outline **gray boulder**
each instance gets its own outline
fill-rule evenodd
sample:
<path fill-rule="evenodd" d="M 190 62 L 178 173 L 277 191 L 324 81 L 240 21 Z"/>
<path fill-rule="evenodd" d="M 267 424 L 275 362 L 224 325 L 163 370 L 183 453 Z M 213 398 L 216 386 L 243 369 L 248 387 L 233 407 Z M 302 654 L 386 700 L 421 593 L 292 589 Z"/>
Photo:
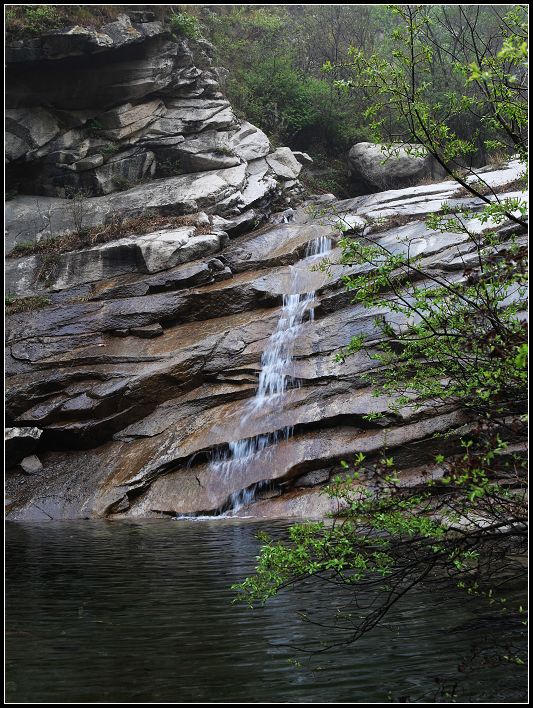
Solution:
<path fill-rule="evenodd" d="M 29 475 L 39 474 L 43 468 L 43 466 L 39 458 L 35 455 L 31 455 L 26 457 L 20 462 L 20 466 L 24 472 Z"/>
<path fill-rule="evenodd" d="M 304 165 L 308 165 L 313 163 L 314 162 L 310 155 L 307 153 L 299 151 L 293 151 L 293 154 L 300 164 Z"/>
<path fill-rule="evenodd" d="M 5 115 L 6 137 L 6 156 L 8 160 L 14 160 L 23 157 L 27 153 L 43 146 L 50 142 L 59 134 L 60 130 L 56 117 L 49 111 L 43 108 L 36 107 L 32 108 L 7 109 Z"/>
<path fill-rule="evenodd" d="M 296 158 L 289 147 L 281 147 L 266 157 L 266 160 L 269 166 L 276 176 L 283 180 L 296 180 L 302 169 L 302 165 Z"/>
<path fill-rule="evenodd" d="M 396 144 L 388 151 L 383 145 L 366 142 L 361 142 L 353 146 L 348 153 L 348 160 L 350 175 L 353 181 L 372 191 L 394 188 L 402 188 L 412 186 L 429 177 L 437 177 L 437 172 L 433 158 L 427 155 L 425 149 L 421 146 Z"/>
<path fill-rule="evenodd" d="M 240 127 L 231 137 L 228 142 L 231 149 L 244 161 L 250 161 L 264 157 L 269 153 L 271 148 L 269 139 L 264 132 L 249 123 L 245 121 L 241 123 Z"/>

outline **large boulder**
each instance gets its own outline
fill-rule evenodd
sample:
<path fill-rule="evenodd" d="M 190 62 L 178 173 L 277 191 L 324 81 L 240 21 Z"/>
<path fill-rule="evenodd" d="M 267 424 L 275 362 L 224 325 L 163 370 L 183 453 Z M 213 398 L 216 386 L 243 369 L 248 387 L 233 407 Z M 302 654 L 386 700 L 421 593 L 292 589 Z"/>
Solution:
<path fill-rule="evenodd" d="M 361 192 L 370 192 L 393 188 L 397 189 L 416 185 L 426 178 L 441 176 L 433 158 L 429 156 L 423 147 L 419 145 L 408 145 L 396 144 L 387 149 L 384 145 L 367 142 L 362 142 L 354 145 L 348 153 L 348 162 L 351 179 L 360 188 Z"/>

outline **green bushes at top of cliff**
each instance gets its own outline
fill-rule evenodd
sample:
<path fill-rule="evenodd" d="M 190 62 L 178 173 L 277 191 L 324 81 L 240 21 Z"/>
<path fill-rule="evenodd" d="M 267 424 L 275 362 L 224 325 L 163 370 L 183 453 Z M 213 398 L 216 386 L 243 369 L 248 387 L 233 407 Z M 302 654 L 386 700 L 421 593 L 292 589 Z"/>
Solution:
<path fill-rule="evenodd" d="M 340 44 L 347 48 L 349 44 L 349 8 L 337 7 L 330 11 L 327 7 L 309 8 L 282 6 L 214 6 L 207 8 L 189 8 L 198 15 L 209 38 L 215 46 L 217 63 L 230 70 L 224 89 L 235 110 L 244 118 L 257 125 L 267 133 L 274 143 L 287 144 L 294 148 L 305 149 L 315 145 L 322 151 L 337 153 L 345 151 L 356 141 L 365 139 L 366 134 L 359 122 L 351 101 L 333 86 L 332 78 L 322 71 L 322 65 L 340 51 Z M 341 12 L 336 24 L 344 27 L 342 40 L 331 38 L 332 14 L 336 11 Z M 331 47 L 337 42 L 337 51 Z"/>
<path fill-rule="evenodd" d="M 88 24 L 94 26 L 99 26 L 113 20 L 124 11 L 124 7 L 116 5 L 13 5 L 6 8 L 5 20 L 6 34 L 14 38 L 39 35 L 51 30 L 74 24 Z"/>
<path fill-rule="evenodd" d="M 386 62 L 394 61 L 395 36 L 401 31 L 401 18 L 383 5 L 328 5 L 212 6 L 186 6 L 188 16 L 195 15 L 216 51 L 216 64 L 230 70 L 224 87 L 229 100 L 240 115 L 264 130 L 275 143 L 288 145 L 292 148 L 338 157 L 358 141 L 374 141 L 374 133 L 367 113 L 373 104 L 369 92 L 351 83 L 354 51 L 365 57 L 376 55 Z M 495 49 L 502 43 L 501 16 L 507 6 L 468 6 L 463 10 L 454 6 L 436 6 L 427 12 L 428 24 L 427 31 L 434 48 L 428 79 L 436 103 L 453 108 L 462 96 L 462 81 L 453 68 L 458 47 L 464 46 L 470 62 L 475 60 L 469 41 L 469 28 L 473 28 L 483 44 Z M 452 126 L 461 140 L 471 140 L 477 153 L 471 156 L 478 165 L 487 162 L 490 152 L 486 144 L 490 131 L 490 115 L 462 116 Z M 390 133 L 400 132 L 402 126 L 389 109 L 381 117 Z"/>
<path fill-rule="evenodd" d="M 28 36 L 37 36 L 51 30 L 58 29 L 75 24 L 99 27 L 106 23 L 114 21 L 120 14 L 126 13 L 130 10 L 138 10 L 138 6 L 118 5 L 12 5 L 7 8 L 5 18 L 7 35 L 16 38 Z M 169 22 L 171 30 L 177 34 L 192 39 L 200 39 L 202 35 L 200 24 L 195 16 L 187 12 L 175 12 L 172 6 L 150 6 L 150 12 L 159 20 Z"/>
<path fill-rule="evenodd" d="M 190 39 L 198 39 L 202 38 L 202 32 L 199 20 L 194 16 L 186 12 L 180 13 L 172 13 L 169 17 L 170 25 L 173 31 Z"/>

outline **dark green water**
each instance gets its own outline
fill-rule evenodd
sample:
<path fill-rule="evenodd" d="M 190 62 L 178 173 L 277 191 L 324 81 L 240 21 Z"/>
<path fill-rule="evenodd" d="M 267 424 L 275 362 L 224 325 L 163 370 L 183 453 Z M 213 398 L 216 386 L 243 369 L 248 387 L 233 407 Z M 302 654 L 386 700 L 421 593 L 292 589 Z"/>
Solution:
<path fill-rule="evenodd" d="M 468 672 L 456 670 L 476 645 L 490 646 L 507 638 L 520 639 L 523 628 L 504 627 L 481 606 L 468 605 L 461 594 L 442 599 L 426 592 L 413 595 L 380 629 L 356 643 L 296 669 L 289 661 L 296 654 L 286 643 L 301 645 L 316 635 L 318 629 L 297 619 L 295 609 L 335 607 L 337 600 L 326 587 L 318 591 L 283 594 L 264 609 L 251 610 L 231 603 L 233 594 L 229 586 L 251 572 L 258 547 L 255 535 L 259 529 L 282 533 L 284 524 L 229 521 L 199 522 L 108 523 L 89 521 L 35 524 L 8 524 L 6 546 L 7 702 L 387 702 L 389 693 L 396 700 L 435 702 L 436 677 L 448 677 L 447 683 L 457 682 L 458 702 L 524 702 L 526 674 L 524 667 L 488 663 Z"/>

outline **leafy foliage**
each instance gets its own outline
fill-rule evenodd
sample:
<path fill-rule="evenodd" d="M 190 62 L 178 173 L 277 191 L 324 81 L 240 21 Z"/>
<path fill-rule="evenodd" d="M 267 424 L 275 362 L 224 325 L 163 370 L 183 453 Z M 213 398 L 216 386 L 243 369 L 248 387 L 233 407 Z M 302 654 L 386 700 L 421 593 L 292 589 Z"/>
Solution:
<path fill-rule="evenodd" d="M 200 24 L 197 18 L 190 14 L 185 12 L 179 13 L 171 14 L 169 18 L 171 28 L 176 32 L 191 39 L 200 39 L 202 35 Z"/>
<path fill-rule="evenodd" d="M 428 116 L 447 126 L 448 133 L 440 135 L 434 130 L 435 147 L 451 158 L 455 149 L 461 151 L 457 173 L 473 165 L 486 164 L 491 153 L 508 153 L 513 142 L 500 122 L 517 134 L 516 122 L 522 123 L 525 82 L 523 64 L 524 39 L 515 40 L 516 32 L 524 33 L 525 12 L 518 6 L 396 6 L 344 5 L 322 6 L 188 6 L 188 10 L 198 16 L 215 47 L 217 64 L 230 70 L 223 89 L 240 115 L 265 130 L 273 142 L 309 152 L 313 158 L 325 155 L 327 168 L 318 170 L 317 178 L 350 196 L 346 184 L 346 167 L 336 161 L 357 141 L 403 142 L 411 139 L 401 109 L 413 108 L 412 88 L 409 84 L 410 35 L 415 53 L 414 83 L 417 106 L 424 121 Z M 498 86 L 506 75 L 514 80 L 499 98 L 498 119 L 492 107 Z M 411 26 L 405 21 L 412 12 Z M 474 64 L 481 70 L 477 79 Z M 321 189 L 319 182 L 308 187 Z"/>
<path fill-rule="evenodd" d="M 375 54 L 368 56 L 358 47 L 350 47 L 351 60 L 342 64 L 350 73 L 350 78 L 337 80 L 336 84 L 346 90 L 364 90 L 372 100 L 365 113 L 375 141 L 384 143 L 392 153 L 400 143 L 413 155 L 428 154 L 470 193 L 490 204 L 492 198 L 464 175 L 469 173 L 482 181 L 474 168 L 482 146 L 487 150 L 506 149 L 517 154 L 524 162 L 527 152 L 527 102 L 525 92 L 525 35 L 528 27 L 525 9 L 515 6 L 501 17 L 495 8 L 491 16 L 503 41 L 494 38 L 482 23 L 479 6 L 460 6 L 455 17 L 450 17 L 450 7 L 399 5 L 390 9 L 400 22 L 392 33 L 393 47 L 390 55 Z M 521 224 L 525 222 L 509 208 L 506 217 Z M 447 68 L 447 75 L 435 73 L 435 64 Z"/>
<path fill-rule="evenodd" d="M 523 315 L 526 280 L 527 205 L 523 198 L 493 189 L 473 167 L 478 136 L 461 134 L 461 122 L 475 114 L 486 132 L 489 128 L 498 148 L 504 145 L 525 161 L 527 150 L 522 68 L 525 55 L 523 10 L 516 7 L 499 19 L 504 41 L 485 41 L 479 34 L 479 9 L 397 5 L 390 10 L 398 20 L 388 57 L 351 50 L 350 77 L 335 81 L 347 91 L 362 86 L 373 100 L 365 114 L 377 136 L 392 152 L 405 141 L 413 152 L 428 151 L 475 201 L 446 206 L 428 218 L 426 225 L 434 237 L 450 244 L 448 268 L 436 270 L 431 256 L 420 250 L 407 225 L 402 239 L 402 224 L 369 222 L 362 228 L 355 227 L 341 214 L 333 214 L 341 232 L 341 264 L 348 268 L 343 282 L 356 301 L 377 315 L 378 341 L 358 335 L 336 357 L 341 361 L 357 352 L 367 352 L 376 365 L 366 375 L 375 395 L 388 394 L 393 413 L 405 408 L 461 411 L 465 426 L 449 432 L 433 464 L 427 464 L 416 479 L 406 480 L 387 449 L 376 463 L 360 453 L 352 467 L 343 461 L 346 474 L 335 479 L 325 491 L 338 506 L 332 522 L 293 525 L 285 542 L 264 538 L 256 573 L 236 587 L 240 598 L 251 604 L 264 602 L 280 591 L 312 577 L 347 588 L 354 611 L 343 613 L 330 624 L 342 633 L 333 635 L 329 644 L 353 641 L 374 627 L 405 594 L 421 584 L 441 588 L 452 585 L 510 612 L 506 588 L 526 574 L 521 558 L 527 544 L 526 446 L 527 330 Z M 431 83 L 436 61 L 453 68 L 448 84 Z M 382 229 L 396 229 L 394 242 Z M 520 617 L 524 610 L 518 605 L 511 610 Z"/>
<path fill-rule="evenodd" d="M 342 264 L 360 267 L 360 272 L 344 276 L 345 285 L 364 306 L 388 313 L 378 322 L 386 341 L 371 356 L 381 363 L 377 373 L 368 375 L 376 393 L 395 394 L 395 408 L 410 405 L 419 407 L 427 403 L 455 402 L 475 414 L 492 418 L 505 414 L 509 407 L 524 402 L 528 372 L 519 355 L 527 345 L 526 323 L 517 315 L 524 306 L 526 281 L 526 250 L 523 231 L 519 228 L 510 233 L 508 228 L 474 231 L 479 215 L 466 212 L 450 215 L 445 211 L 428 219 L 428 227 L 442 234 L 465 234 L 465 244 L 457 262 L 464 272 L 449 277 L 434 274 L 408 238 L 400 241 L 393 253 L 378 237 L 363 234 L 358 238 L 345 237 L 339 242 L 343 251 Z M 338 356 L 339 360 L 364 348 L 364 338 L 357 336 Z"/>
<path fill-rule="evenodd" d="M 5 295 L 5 311 L 6 315 L 16 314 L 23 312 L 28 312 L 43 308 L 51 304 L 51 302 L 48 297 L 39 295 L 23 297 L 18 297 L 11 295 Z"/>
<path fill-rule="evenodd" d="M 341 44 L 347 49 L 347 35 L 344 25 L 358 10 L 322 7 L 304 9 L 291 6 L 231 6 L 219 9 L 213 6 L 204 12 L 203 19 L 216 49 L 219 63 L 231 70 L 225 87 L 232 104 L 248 119 L 261 127 L 276 141 L 306 149 L 311 145 L 319 146 L 330 153 L 346 151 L 356 139 L 363 139 L 365 134 L 352 101 L 333 85 L 333 77 L 322 71 L 323 62 L 338 55 Z M 338 12 L 336 37 L 329 35 L 330 23 Z"/>
<path fill-rule="evenodd" d="M 509 453 L 508 446 L 494 430 L 480 430 L 475 433 L 484 435 L 485 444 L 474 451 L 472 440 L 464 442 L 464 452 L 446 463 L 440 455 L 427 482 L 410 487 L 400 484 L 400 476 L 392 458 L 384 457 L 372 465 L 365 464 L 365 455 L 359 454 L 349 475 L 335 479 L 325 492 L 339 503 L 340 512 L 334 523 L 318 522 L 292 525 L 286 542 L 275 541 L 265 534 L 261 535 L 263 546 L 255 574 L 234 587 L 240 599 L 251 605 L 263 603 L 280 591 L 311 577 L 346 588 L 353 600 L 332 621 L 330 628 L 336 631 L 302 650 L 314 653 L 342 642 L 354 641 L 375 626 L 404 595 L 422 582 L 439 591 L 452 584 L 471 596 L 483 597 L 490 605 L 496 604 L 505 612 L 523 613 L 520 606 L 513 607 L 502 590 L 503 582 L 523 578 L 526 571 L 517 554 L 526 544 L 527 511 L 523 488 L 514 484 L 523 476 L 524 459 Z M 500 482 L 493 479 L 496 468 L 501 472 Z"/>

